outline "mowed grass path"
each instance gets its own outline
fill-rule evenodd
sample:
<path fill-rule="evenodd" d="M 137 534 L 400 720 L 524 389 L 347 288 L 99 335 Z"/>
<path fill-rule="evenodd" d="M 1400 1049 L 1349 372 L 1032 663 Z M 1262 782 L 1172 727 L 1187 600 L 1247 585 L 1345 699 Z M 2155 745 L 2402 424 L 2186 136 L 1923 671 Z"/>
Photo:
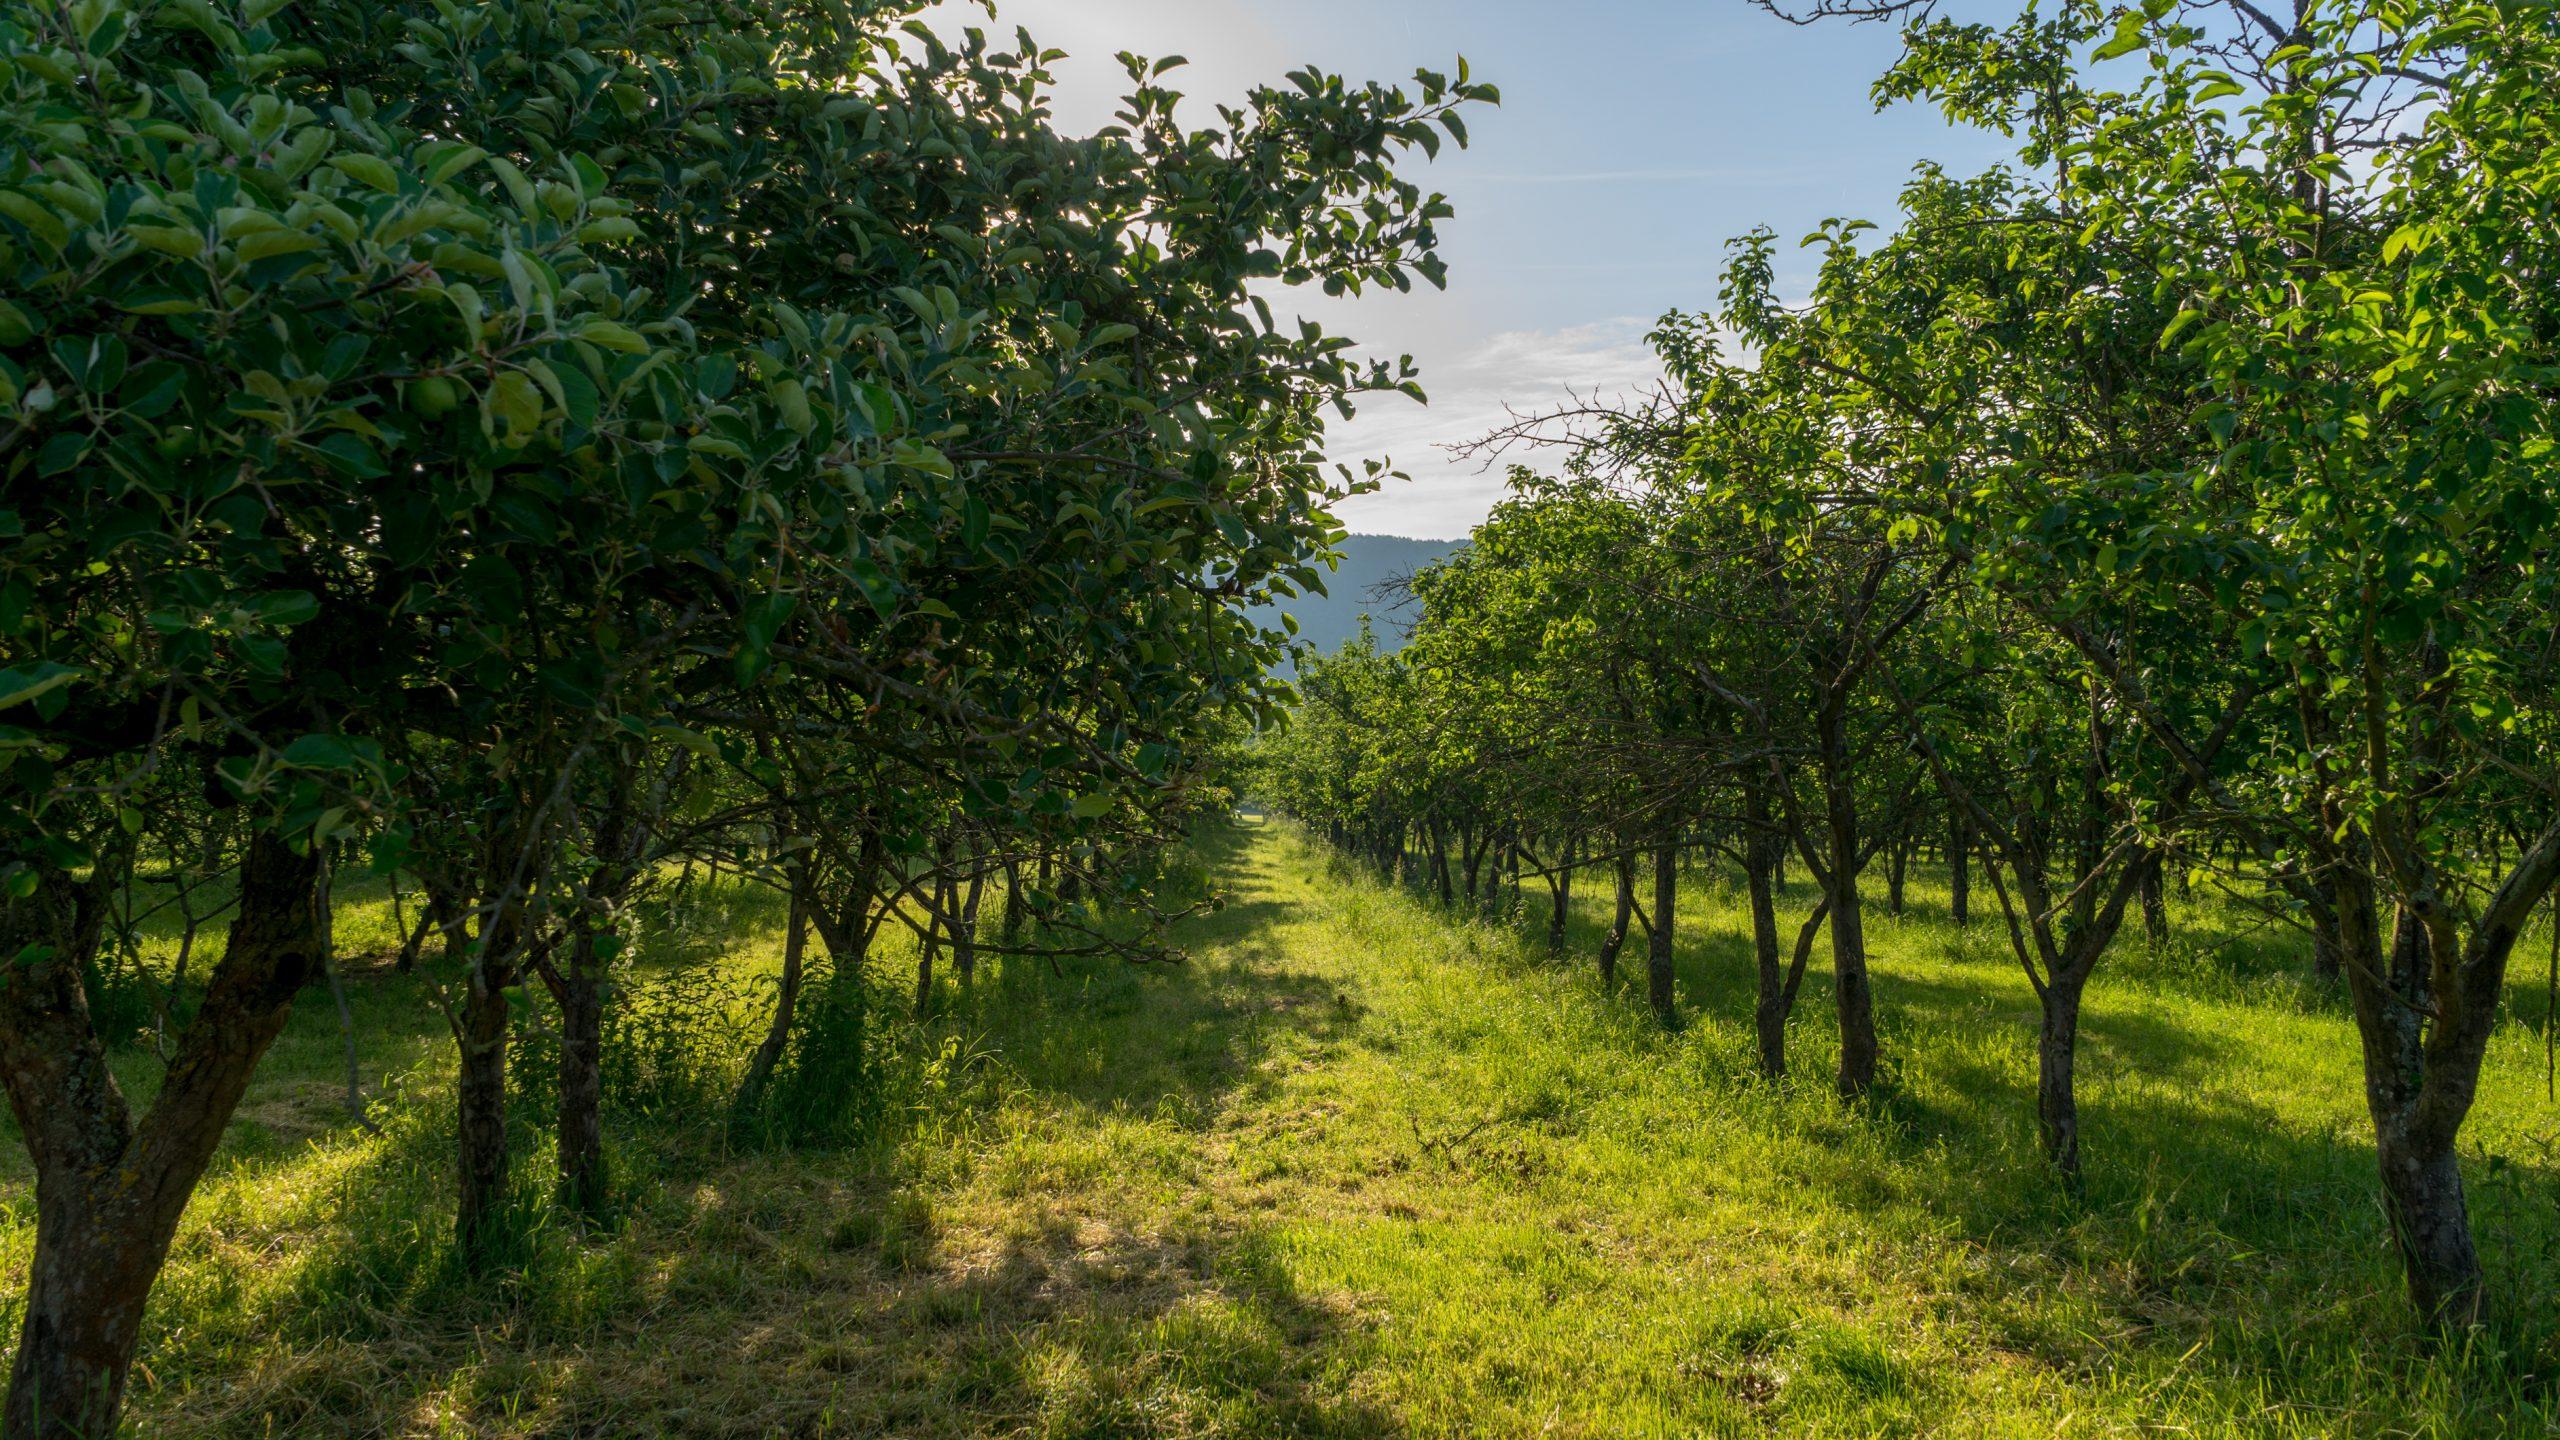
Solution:
<path fill-rule="evenodd" d="M 189 1223 L 156 1304 L 134 1423 L 146 1435 L 856 1436 L 2518 1435 L 2551 1433 L 2555 1194 L 2538 1029 L 2516 1022 L 2497 1041 L 2476 1136 L 2475 1207 L 2509 1303 L 2497 1330 L 2456 1356 L 2432 1354 L 2409 1334 L 2374 1195 L 2348 1023 L 2264 937 L 2183 916 L 2180 945 L 2155 958 L 2133 937 L 2093 988 L 2083 1080 L 2092 1184 L 2076 1199 L 2043 1180 L 2029 1125 L 2033 999 L 1988 917 L 1959 933 L 1920 883 L 1907 918 L 1874 922 L 1889 1091 L 1872 1109 L 1846 1110 L 1828 1095 L 1828 989 L 1809 977 L 1793 1039 L 1800 1084 L 1775 1092 L 1749 1074 L 1747 947 L 1737 897 L 1703 873 L 1683 898 L 1683 1030 L 1669 1034 L 1590 975 L 1602 895 L 1588 895 L 1563 959 L 1508 926 L 1458 921 L 1332 861 L 1287 828 L 1256 825 L 1204 836 L 1197 849 L 1227 906 L 1184 927 L 1185 965 L 1000 966 L 935 1022 L 897 1143 L 859 1153 L 736 1153 L 681 1115 L 619 1124 L 635 1200 L 620 1229 L 590 1237 L 538 1225 L 522 1278 L 464 1284 L 444 1264 L 448 1043 L 405 981 L 354 981 L 369 1075 L 414 1070 L 378 1138 L 338 1116 L 336 1014 L 310 996 Z M 17 1159 L 0 1172 L 0 1264 L 23 1266 L 33 1211 Z M 742 954 L 770 953 L 772 908 L 741 907 L 733 936 Z"/>

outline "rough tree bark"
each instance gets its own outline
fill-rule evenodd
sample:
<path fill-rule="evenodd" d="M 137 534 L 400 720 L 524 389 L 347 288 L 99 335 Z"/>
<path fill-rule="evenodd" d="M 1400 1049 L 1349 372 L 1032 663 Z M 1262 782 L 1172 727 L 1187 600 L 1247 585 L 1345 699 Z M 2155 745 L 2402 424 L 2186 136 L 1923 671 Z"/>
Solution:
<path fill-rule="evenodd" d="M 2484 1313 L 2485 1289 L 2458 1164 L 2458 1134 L 2476 1098 L 2479 1073 L 2499 1007 L 2508 961 L 2534 908 L 2560 879 L 2560 820 L 2555 820 L 2518 859 L 2466 927 L 2446 896 L 2455 887 L 2441 882 L 2402 846 L 2394 846 L 2408 872 L 2388 954 L 2380 941 L 2373 881 L 2343 853 L 2330 855 L 2346 979 L 2359 1031 L 2369 1111 L 2373 1116 L 2385 1202 L 2418 1314 L 2430 1326 L 2455 1329 L 2478 1323 Z"/>
<path fill-rule="evenodd" d="M 513 940 L 492 935 L 467 975 L 457 1027 L 460 1062 L 457 1083 L 458 1187 L 455 1245 L 466 1269 L 480 1272 L 497 1259 L 506 1227 L 505 1209 L 509 1170 L 506 1129 L 506 1064 L 510 1025 L 509 987 L 513 982 Z"/>
<path fill-rule="evenodd" d="M 2334 883 L 2325 870 L 2314 877 L 2306 891 L 2312 932 L 2314 973 L 2319 979 L 2334 983 L 2342 977 L 2343 947 L 2338 910 L 2338 894 Z"/>
<path fill-rule="evenodd" d="M 1781 852 L 1765 790 L 1755 785 L 1748 788 L 1745 797 L 1747 831 L 1744 843 L 1744 865 L 1751 920 L 1757 984 L 1755 1015 L 1759 1067 L 1764 1077 L 1775 1081 L 1785 1075 L 1785 1011 L 1781 1007 L 1782 980 L 1774 898 L 1775 857 Z"/>
<path fill-rule="evenodd" d="M 560 1011 L 560 1046 L 556 1148 L 561 1203 L 573 1214 L 592 1222 L 604 1218 L 609 1204 L 610 1182 L 602 1125 L 602 1034 L 608 964 L 598 933 L 582 926 L 551 988 Z"/>
<path fill-rule="evenodd" d="M 1859 878 L 1863 862 L 1844 702 L 1835 695 L 1825 699 L 1816 712 L 1828 855 L 1823 880 L 1829 905 L 1836 1010 L 1841 1041 L 1836 1085 L 1841 1098 L 1853 1100 L 1866 1096 L 1874 1084 L 1879 1056 L 1864 940 Z"/>
<path fill-rule="evenodd" d="M 1634 856 L 1622 845 L 1613 863 L 1615 887 L 1615 909 L 1613 922 L 1604 939 L 1599 958 L 1599 972 L 1605 987 L 1615 988 L 1618 958 L 1628 934 L 1634 909 Z"/>
<path fill-rule="evenodd" d="M 1778 867 L 1784 853 L 1784 839 L 1774 825 L 1767 790 L 1754 787 L 1745 796 L 1747 827 L 1744 856 L 1757 978 L 1754 1018 L 1760 1071 L 1765 1079 L 1777 1081 L 1786 1076 L 1786 1029 L 1815 940 L 1827 918 L 1828 900 L 1819 901 L 1812 915 L 1800 926 L 1790 962 L 1782 965 L 1775 909 Z"/>
<path fill-rule="evenodd" d="M 477 1273 L 497 1262 L 506 1239 L 509 1174 L 506 1079 L 511 1010 L 508 991 L 520 978 L 527 938 L 522 888 L 506 879 L 517 866 L 502 836 L 492 836 L 484 870 L 492 896 L 465 973 L 462 1000 L 455 1026 L 459 1055 L 456 1095 L 458 1151 L 458 1199 L 455 1229 L 457 1252 L 466 1270 Z"/>
<path fill-rule="evenodd" d="M 37 1229 L 21 1331 L 0 1431 L 9 1440 L 93 1440 L 114 1434 L 145 1303 L 187 1202 L 263 1054 L 283 1027 L 296 994 L 322 964 L 318 902 L 319 858 L 264 833 L 248 841 L 229 946 L 147 1112 L 136 1125 L 111 1073 L 81 992 L 80 969 L 96 946 L 103 899 L 59 872 L 42 877 L 33 896 L 0 902 L 0 954 L 23 958 L 0 987 L 0 1074 L 36 1169 Z"/>

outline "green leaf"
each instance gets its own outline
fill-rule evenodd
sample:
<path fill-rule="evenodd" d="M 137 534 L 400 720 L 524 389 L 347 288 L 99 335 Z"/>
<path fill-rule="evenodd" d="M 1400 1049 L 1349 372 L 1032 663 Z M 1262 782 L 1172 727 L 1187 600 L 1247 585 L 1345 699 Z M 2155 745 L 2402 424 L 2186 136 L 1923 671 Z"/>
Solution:
<path fill-rule="evenodd" d="M 648 341 L 637 332 L 618 322 L 601 318 L 591 318 L 582 322 L 575 334 L 577 338 L 605 349 L 628 354 L 646 354 L 650 348 Z"/>
<path fill-rule="evenodd" d="M 400 186 L 398 173 L 390 163 L 378 156 L 359 153 L 347 153 L 334 156 L 326 163 L 348 177 L 375 190 L 388 194 L 396 194 Z"/>
<path fill-rule="evenodd" d="M 84 673 L 77 668 L 51 662 L 37 662 L 0 671 L 0 711 L 29 702 L 67 686 Z"/>
<path fill-rule="evenodd" d="M 2097 61 L 2108 61 L 2131 53 L 2145 46 L 2147 17 L 2141 11 L 2129 11 L 2119 18 L 2116 29 L 2111 39 L 2094 52 L 2093 59 Z"/>

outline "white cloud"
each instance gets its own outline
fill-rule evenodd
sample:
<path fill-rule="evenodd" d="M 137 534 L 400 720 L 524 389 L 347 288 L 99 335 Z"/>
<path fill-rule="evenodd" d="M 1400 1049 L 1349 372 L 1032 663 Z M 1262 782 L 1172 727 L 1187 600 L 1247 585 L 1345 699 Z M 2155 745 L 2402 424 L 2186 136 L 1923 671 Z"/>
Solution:
<path fill-rule="evenodd" d="M 1463 537 L 1506 492 L 1505 471 L 1513 460 L 1543 468 L 1554 459 L 1519 454 L 1487 462 L 1455 455 L 1446 447 L 1480 440 L 1521 413 L 1533 413 L 1585 401 L 1609 402 L 1633 397 L 1661 378 L 1660 363 L 1643 341 L 1653 321 L 1619 318 L 1557 330 L 1503 332 L 1461 354 L 1440 357 L 1421 377 L 1431 403 L 1426 407 L 1398 397 L 1371 397 L 1350 423 L 1336 421 L 1327 440 L 1330 457 L 1357 468 L 1365 458 L 1388 458 L 1413 478 L 1343 504 L 1339 513 L 1354 531 L 1436 538 Z"/>
<path fill-rule="evenodd" d="M 1504 493 L 1503 468 L 1452 456 L 1443 446 L 1478 440 L 1519 411 L 1547 410 L 1580 396 L 1616 400 L 1656 380 L 1659 368 L 1641 341 L 1651 321 L 1628 318 L 1543 330 L 1523 327 L 1570 316 L 1571 308 L 1539 304 L 1572 278 L 1654 276 L 1667 304 L 1701 284 L 1699 257 L 1626 255 L 1606 246 L 1578 246 L 1549 261 L 1475 247 L 1457 263 L 1468 293 L 1374 291 L 1355 299 L 1273 288 L 1266 295 L 1287 326 L 1294 312 L 1364 342 L 1364 355 L 1415 354 L 1432 403 L 1426 408 L 1398 396 L 1370 396 L 1353 422 L 1335 422 L 1327 447 L 1333 459 L 1350 464 L 1384 456 L 1415 478 L 1343 506 L 1344 520 L 1362 532 L 1451 539 L 1469 531 Z M 1184 114 L 1194 124 L 1210 123 L 1213 103 L 1232 101 L 1303 63 L 1365 75 L 1402 73 L 1401 54 L 1435 56 L 1455 41 L 1386 6 L 1364 26 L 1340 23 L 1361 10 L 1348 0 L 1000 0 L 998 34 L 1009 45 L 1013 26 L 1027 28 L 1040 45 L 1070 52 L 1056 69 L 1055 109 L 1061 129 L 1083 134 L 1108 123 L 1126 82 L 1113 54 L 1123 49 L 1189 58 L 1169 81 L 1190 95 Z M 1770 166 L 1621 163 L 1607 167 L 1491 167 L 1467 177 L 1550 213 L 1587 208 L 1574 186 L 1787 184 L 1787 173 Z M 926 16 L 945 35 L 988 22 L 982 5 L 946 0 Z M 1457 230 L 1494 221 L 1502 204 L 1465 202 Z M 1500 124 L 1499 112 L 1479 118 L 1488 132 Z"/>

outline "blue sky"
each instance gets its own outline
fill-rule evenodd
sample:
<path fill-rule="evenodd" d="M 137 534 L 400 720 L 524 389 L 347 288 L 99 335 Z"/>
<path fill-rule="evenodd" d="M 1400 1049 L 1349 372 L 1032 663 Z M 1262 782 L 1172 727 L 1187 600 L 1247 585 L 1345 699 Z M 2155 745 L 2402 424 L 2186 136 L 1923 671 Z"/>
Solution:
<path fill-rule="evenodd" d="M 1623 394 L 1651 375 L 1640 337 L 1662 311 L 1712 305 L 1726 239 L 1766 223 L 1788 244 L 1829 215 L 1893 221 L 1897 190 L 1922 158 L 1974 170 L 2001 156 L 1999 137 L 1950 130 L 1927 110 L 1873 111 L 1867 88 L 1896 52 L 1894 32 L 1878 26 L 1791 26 L 1736 0 L 999 0 L 1000 24 L 1027 26 L 1039 43 L 1071 52 L 1060 68 L 1060 123 L 1076 131 L 1106 124 L 1120 78 L 1114 52 L 1188 56 L 1185 86 L 1205 124 L 1210 105 L 1307 63 L 1359 79 L 1403 80 L 1419 65 L 1447 71 L 1459 54 L 1504 92 L 1504 106 L 1471 117 L 1472 149 L 1447 149 L 1423 179 L 1448 194 L 1458 213 L 1441 231 L 1452 274 L 1446 293 L 1301 300 L 1300 311 L 1375 351 L 1414 355 L 1433 403 L 1375 399 L 1329 440 L 1337 460 L 1386 454 L 1415 478 L 1342 507 L 1355 531 L 1444 538 L 1463 535 L 1501 494 L 1501 478 L 1438 448 L 1478 436 L 1503 419 L 1506 405 L 1535 410 L 1577 391 Z M 954 3 L 943 18 L 985 23 L 982 10 Z"/>

